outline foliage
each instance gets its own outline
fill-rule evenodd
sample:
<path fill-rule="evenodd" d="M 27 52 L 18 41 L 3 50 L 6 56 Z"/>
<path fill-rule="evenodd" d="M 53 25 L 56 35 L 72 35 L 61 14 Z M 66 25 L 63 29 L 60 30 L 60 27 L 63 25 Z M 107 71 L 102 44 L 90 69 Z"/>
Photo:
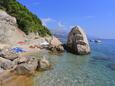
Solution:
<path fill-rule="evenodd" d="M 31 32 L 39 33 L 40 37 L 41 36 L 51 35 L 50 31 L 44 26 L 42 24 L 41 20 L 35 15 L 31 12 L 24 6 L 15 0 L 0 0 L 0 9 L 3 9 L 4 10 L 12 16 L 16 17 L 18 25 L 19 28 L 27 34 Z"/>

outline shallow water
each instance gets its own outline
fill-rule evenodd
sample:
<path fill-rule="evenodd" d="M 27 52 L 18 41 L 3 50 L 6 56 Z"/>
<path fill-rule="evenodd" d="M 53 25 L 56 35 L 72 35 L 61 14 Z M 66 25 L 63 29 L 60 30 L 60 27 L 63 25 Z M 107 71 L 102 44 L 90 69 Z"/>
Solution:
<path fill-rule="evenodd" d="M 75 55 L 65 52 L 62 56 L 46 55 L 52 63 L 54 69 L 47 71 L 44 72 L 40 74 L 34 78 L 35 80 L 34 79 L 35 86 L 115 86 L 115 70 L 112 70 L 108 65 L 115 63 L 115 40 L 103 40 L 102 44 L 98 44 L 92 43 L 90 44 L 92 48 L 92 54 L 84 56 L 79 56 Z"/>
<path fill-rule="evenodd" d="M 33 82 L 32 77 L 28 76 L 21 76 L 20 74 L 20 76 L 12 74 L 7 74 L 9 75 L 4 76 L 4 78 L 0 79 L 0 86 L 33 86 L 34 83 Z"/>

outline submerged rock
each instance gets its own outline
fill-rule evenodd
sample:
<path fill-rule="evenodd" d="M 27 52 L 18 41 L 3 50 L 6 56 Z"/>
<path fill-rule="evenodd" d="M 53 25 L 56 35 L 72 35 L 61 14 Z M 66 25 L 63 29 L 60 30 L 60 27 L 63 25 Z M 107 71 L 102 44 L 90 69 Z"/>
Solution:
<path fill-rule="evenodd" d="M 68 36 L 67 46 L 67 50 L 70 52 L 74 53 L 75 54 L 82 55 L 89 54 L 91 52 L 90 49 L 90 48 L 87 37 L 85 33 L 81 27 L 77 26 L 75 26 L 75 28 L 74 26 Z"/>
<path fill-rule="evenodd" d="M 115 71 L 115 63 L 113 64 L 109 64 L 108 66 L 110 69 Z"/>

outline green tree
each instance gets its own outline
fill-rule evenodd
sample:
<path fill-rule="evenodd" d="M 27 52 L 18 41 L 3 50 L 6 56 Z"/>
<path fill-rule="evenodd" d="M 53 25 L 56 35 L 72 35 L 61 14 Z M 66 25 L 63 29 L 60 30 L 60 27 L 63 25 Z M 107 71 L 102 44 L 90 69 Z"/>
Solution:
<path fill-rule="evenodd" d="M 0 0 L 0 9 L 2 9 L 6 11 L 8 11 L 6 12 L 15 17 L 16 17 L 18 25 L 19 28 L 27 34 L 31 32 L 39 33 L 40 36 L 44 36 L 51 35 L 51 34 L 47 27 L 43 26 L 41 21 L 36 15 L 31 12 L 24 6 L 15 0 Z"/>

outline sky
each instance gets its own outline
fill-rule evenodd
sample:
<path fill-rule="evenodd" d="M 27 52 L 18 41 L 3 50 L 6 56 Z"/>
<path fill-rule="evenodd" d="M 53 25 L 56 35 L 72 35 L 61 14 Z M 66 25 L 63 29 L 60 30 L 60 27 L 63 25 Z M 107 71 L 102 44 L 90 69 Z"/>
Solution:
<path fill-rule="evenodd" d="M 110 39 L 115 39 L 115 0 L 17 0 L 24 5 L 32 12 L 38 16 L 42 21 L 44 25 L 53 30 L 58 31 L 70 31 L 70 29 L 74 26 L 78 25 L 82 27 L 88 35 L 92 36 L 93 37 L 103 38 Z"/>

